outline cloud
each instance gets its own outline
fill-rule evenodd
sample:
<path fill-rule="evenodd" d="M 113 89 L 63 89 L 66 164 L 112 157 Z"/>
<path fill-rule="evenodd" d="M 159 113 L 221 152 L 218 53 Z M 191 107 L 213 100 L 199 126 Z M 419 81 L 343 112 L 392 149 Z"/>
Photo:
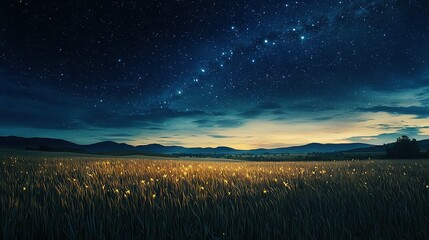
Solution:
<path fill-rule="evenodd" d="M 124 142 L 129 142 L 133 140 L 132 138 L 116 137 L 111 137 L 107 138 L 99 138 L 98 142 L 99 141 L 109 141 Z"/>
<path fill-rule="evenodd" d="M 261 109 L 271 110 L 280 109 L 282 108 L 280 104 L 275 102 L 265 102 L 261 104 L 256 108 Z"/>
<path fill-rule="evenodd" d="M 163 122 L 171 119 L 187 117 L 192 117 L 204 115 L 211 115 L 201 110 L 185 111 L 180 111 L 168 108 L 156 108 L 158 109 L 153 109 L 146 111 L 143 113 L 138 115 L 134 115 L 134 118 L 145 121 L 158 122 Z"/>
<path fill-rule="evenodd" d="M 424 128 L 428 128 L 426 127 L 396 127 L 387 125 L 385 126 L 380 126 L 385 130 L 394 130 L 394 132 L 378 134 L 377 135 L 365 136 L 356 136 L 348 138 L 345 140 L 350 140 L 354 142 L 380 140 L 384 142 L 385 143 L 389 143 L 395 141 L 395 139 L 402 135 L 406 135 L 412 138 L 417 138 L 415 137 L 421 136 L 426 137 L 422 133 L 421 129 Z"/>
<path fill-rule="evenodd" d="M 421 99 L 420 102 L 422 105 L 429 105 L 429 98 L 423 98 L 425 99 Z"/>
<path fill-rule="evenodd" d="M 415 115 L 420 118 L 425 118 L 429 117 L 429 107 L 419 106 L 409 106 L 405 107 L 401 106 L 391 106 L 380 105 L 376 106 L 367 108 L 358 108 L 359 111 L 366 112 L 384 112 L 392 114 L 398 114 Z"/>
<path fill-rule="evenodd" d="M 238 116 L 246 118 L 254 118 L 262 114 L 264 112 L 258 109 L 251 109 L 246 111 L 245 111 L 238 114 Z"/>
<path fill-rule="evenodd" d="M 110 137 L 130 137 L 134 136 L 133 134 L 123 133 L 108 133 L 110 134 L 105 134 L 105 136 Z"/>
<path fill-rule="evenodd" d="M 167 140 L 159 140 L 158 142 L 159 144 L 168 145 L 173 146 L 171 145 L 179 146 L 183 144 L 181 141 Z"/>
<path fill-rule="evenodd" d="M 157 127 L 151 126 L 153 127 L 147 127 L 141 128 L 145 130 L 156 131 L 164 130 L 166 128 L 161 127 Z"/>
<path fill-rule="evenodd" d="M 42 129 L 57 129 L 66 130 L 87 129 L 87 126 L 78 119 L 74 118 L 65 112 L 58 109 L 47 109 L 43 112 L 36 110 L 25 109 L 19 108 L 14 109 L 0 109 L 2 117 L 0 119 L 0 123 L 2 126 L 15 127 L 26 127 Z"/>
<path fill-rule="evenodd" d="M 325 121 L 330 120 L 335 118 L 335 116 L 328 116 L 324 117 L 317 117 L 312 120 L 316 121 Z"/>
<path fill-rule="evenodd" d="M 0 70 L 0 83 L 2 87 L 0 89 L 0 111 L 1 115 L 0 122 L 1 126 L 14 127 L 22 127 L 42 129 L 57 129 L 70 130 L 88 128 L 78 119 L 76 108 L 85 105 L 83 101 L 72 96 L 64 92 L 61 97 L 53 97 L 58 95 L 57 89 L 53 87 L 47 86 L 40 83 L 33 83 L 24 80 L 21 82 L 16 80 L 16 76 L 4 72 Z"/>
<path fill-rule="evenodd" d="M 81 120 L 90 126 L 94 126 L 108 128 L 120 128 L 127 127 L 125 128 L 138 127 L 145 128 L 150 127 L 154 127 L 156 131 L 160 123 L 164 123 L 168 121 L 180 118 L 193 118 L 199 116 L 205 116 L 210 114 L 203 111 L 198 110 L 190 111 L 181 111 L 168 108 L 158 109 L 152 109 L 136 114 L 130 114 L 126 112 L 114 112 L 107 109 L 100 108 L 92 111 L 88 111 L 81 116 Z"/>
<path fill-rule="evenodd" d="M 404 128 L 402 127 L 396 126 L 391 124 L 387 124 L 381 123 L 382 124 L 378 124 L 374 126 L 370 126 L 370 127 L 386 131 L 398 130 Z"/>
<path fill-rule="evenodd" d="M 198 125 L 198 127 L 205 128 L 234 128 L 242 126 L 244 124 L 242 120 L 238 119 L 219 119 L 215 120 L 203 119 L 199 119 L 192 122 Z"/>
<path fill-rule="evenodd" d="M 215 134 L 211 135 L 207 135 L 213 138 L 235 138 L 232 136 L 218 135 Z"/>
<path fill-rule="evenodd" d="M 236 115 L 242 118 L 251 119 L 252 119 L 262 115 L 263 116 L 277 115 L 281 115 L 285 113 L 286 112 L 282 111 L 282 107 L 279 103 L 273 102 L 265 102 L 260 104 L 253 108 L 251 108 L 245 111 L 239 113 Z"/>

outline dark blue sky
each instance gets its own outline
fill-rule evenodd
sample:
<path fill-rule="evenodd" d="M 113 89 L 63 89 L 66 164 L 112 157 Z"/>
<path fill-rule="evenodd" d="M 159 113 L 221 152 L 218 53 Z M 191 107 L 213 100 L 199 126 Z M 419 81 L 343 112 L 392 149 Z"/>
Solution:
<path fill-rule="evenodd" d="M 311 142 L 357 142 L 380 143 L 393 141 L 399 134 L 408 134 L 419 139 L 429 137 L 429 4 L 426 0 L 403 1 L 162 1 L 17 1 L 5 0 L 0 6 L 0 135 L 57 137 L 82 143 L 111 140 L 136 144 L 155 142 L 169 145 L 204 146 L 228 145 L 239 148 L 270 147 L 296 145 Z"/>

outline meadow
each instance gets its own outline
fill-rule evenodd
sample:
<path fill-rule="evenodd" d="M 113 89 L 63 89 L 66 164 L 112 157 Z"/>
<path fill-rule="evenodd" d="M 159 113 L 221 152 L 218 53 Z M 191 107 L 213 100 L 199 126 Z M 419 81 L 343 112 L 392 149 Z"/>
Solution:
<path fill-rule="evenodd" d="M 287 162 L 196 161 L 176 159 L 170 160 L 162 158 L 148 159 L 137 157 L 123 157 L 71 155 L 59 156 L 55 154 L 30 156 L 7 153 L 0 156 L 0 238 L 5 239 L 253 239 L 429 239 L 429 160 L 390 160 Z"/>

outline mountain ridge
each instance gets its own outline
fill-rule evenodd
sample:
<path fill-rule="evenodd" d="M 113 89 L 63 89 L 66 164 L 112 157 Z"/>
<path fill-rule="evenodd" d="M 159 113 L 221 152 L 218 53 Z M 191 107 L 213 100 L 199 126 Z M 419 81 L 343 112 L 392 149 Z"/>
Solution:
<path fill-rule="evenodd" d="M 135 146 L 125 143 L 120 143 L 113 141 L 104 141 L 91 144 L 79 144 L 69 141 L 61 139 L 35 137 L 29 138 L 13 136 L 0 136 L 0 148 L 25 149 L 30 150 L 53 151 L 92 153 L 100 154 L 115 153 L 121 153 L 126 155 L 137 154 L 189 154 L 193 155 L 204 154 L 263 154 L 267 153 L 272 154 L 316 153 L 345 152 L 365 152 L 369 153 L 384 152 L 392 143 L 380 145 L 374 145 L 362 143 L 341 143 L 337 144 L 331 143 L 310 143 L 303 145 L 268 149 L 264 148 L 245 150 L 235 149 L 227 146 L 209 147 L 194 147 L 172 146 L 167 146 L 155 143 Z M 425 150 L 429 148 L 429 139 L 417 141 L 421 149 Z"/>

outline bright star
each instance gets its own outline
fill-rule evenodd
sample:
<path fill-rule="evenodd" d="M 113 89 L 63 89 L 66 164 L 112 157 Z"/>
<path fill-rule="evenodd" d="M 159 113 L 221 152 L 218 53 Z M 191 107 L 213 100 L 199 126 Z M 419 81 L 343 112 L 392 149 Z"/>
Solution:
<path fill-rule="evenodd" d="M 300 37 L 302 41 L 303 40 L 305 39 L 305 36 L 302 36 Z"/>
<path fill-rule="evenodd" d="M 265 38 L 264 43 L 268 43 L 268 40 L 266 39 Z"/>

